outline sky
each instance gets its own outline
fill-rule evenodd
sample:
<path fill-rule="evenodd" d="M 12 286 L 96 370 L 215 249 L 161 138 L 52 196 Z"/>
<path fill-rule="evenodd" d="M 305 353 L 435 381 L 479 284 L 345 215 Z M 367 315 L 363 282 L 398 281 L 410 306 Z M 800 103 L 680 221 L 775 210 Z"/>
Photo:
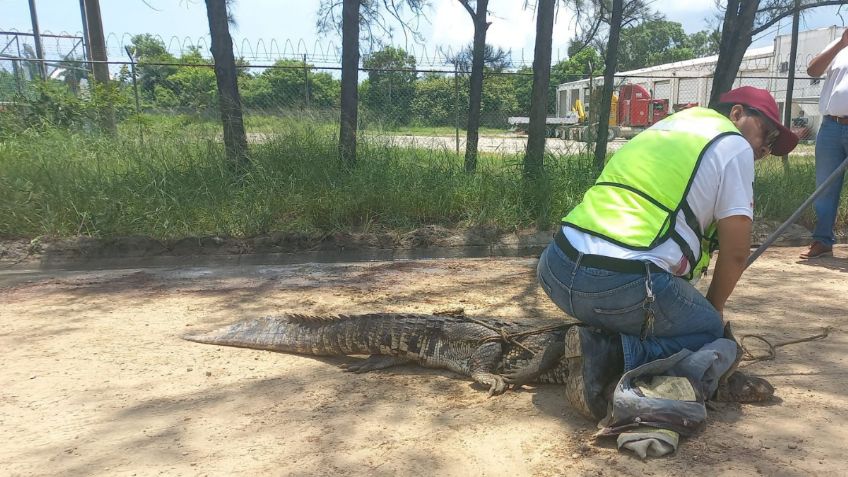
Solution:
<path fill-rule="evenodd" d="M 295 56 L 305 52 L 314 60 L 334 58 L 341 43 L 337 35 L 319 35 L 315 29 L 319 0 L 235 0 L 233 14 L 237 24 L 232 30 L 236 53 L 256 64 L 270 63 L 281 55 Z M 180 45 L 202 43 L 209 33 L 204 0 L 100 0 L 102 17 L 110 51 L 110 59 L 122 54 L 122 44 L 128 44 L 131 34 L 148 33 L 160 36 L 172 50 L 179 50 Z M 457 0 L 432 0 L 420 29 L 425 39 L 423 46 L 406 40 L 399 32 L 391 43 L 413 52 L 420 58 L 434 58 L 439 47 L 457 49 L 471 42 L 473 30 L 469 16 Z M 524 0 L 490 0 L 491 24 L 487 36 L 487 43 L 512 51 L 514 63 L 532 64 L 535 22 L 532 11 L 523 9 Z M 716 13 L 714 0 L 654 0 L 651 7 L 664 13 L 669 20 L 680 22 L 688 34 L 708 28 Z M 35 0 L 41 32 L 59 34 L 63 32 L 78 34 L 81 30 L 79 0 Z M 27 0 L 0 0 L 0 29 L 31 33 L 32 27 Z M 822 7 L 804 16 L 801 25 L 801 30 L 832 26 L 844 26 L 848 20 L 848 9 L 843 9 L 843 19 L 836 15 L 837 7 Z M 558 16 L 554 27 L 553 60 L 565 59 L 568 41 L 573 32 L 573 25 L 569 14 L 564 10 Z M 59 44 L 56 40 L 45 39 L 45 51 L 68 49 L 72 42 Z M 765 46 L 771 43 L 777 28 L 772 28 L 769 33 L 757 38 L 752 46 Z M 791 19 L 780 23 L 780 31 L 785 34 L 790 31 Z"/>

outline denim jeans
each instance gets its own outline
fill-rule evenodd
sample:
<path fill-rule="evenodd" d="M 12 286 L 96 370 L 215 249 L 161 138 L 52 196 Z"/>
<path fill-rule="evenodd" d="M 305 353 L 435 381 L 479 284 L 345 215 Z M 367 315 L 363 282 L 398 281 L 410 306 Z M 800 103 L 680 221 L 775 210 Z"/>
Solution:
<path fill-rule="evenodd" d="M 826 180 L 829 175 L 848 157 L 848 125 L 841 125 L 831 119 L 823 118 L 817 137 L 815 151 L 816 175 L 816 183 L 817 187 Z M 833 231 L 845 173 L 827 188 L 814 202 L 817 221 L 813 233 L 813 238 L 826 244 L 831 245 L 835 243 L 835 239 Z"/>
<path fill-rule="evenodd" d="M 688 281 L 668 273 L 650 273 L 650 279 L 655 300 L 652 306 L 654 317 L 653 325 L 642 333 L 646 317 L 645 309 L 647 273 L 630 274 L 583 266 L 566 256 L 554 242 L 542 252 L 537 271 L 538 278 L 542 287 L 555 304 L 567 314 L 588 325 L 620 334 L 624 353 L 625 372 L 650 361 L 667 357 L 683 349 L 694 351 L 723 336 L 722 318 L 715 308 Z"/>

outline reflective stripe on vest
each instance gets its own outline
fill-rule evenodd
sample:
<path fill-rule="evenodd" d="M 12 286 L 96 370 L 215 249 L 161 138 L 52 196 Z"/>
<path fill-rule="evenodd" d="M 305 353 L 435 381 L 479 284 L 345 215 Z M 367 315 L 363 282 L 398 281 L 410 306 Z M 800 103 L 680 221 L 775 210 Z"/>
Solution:
<path fill-rule="evenodd" d="M 614 154 L 595 183 L 586 193 L 581 203 L 561 220 L 564 224 L 631 250 L 650 250 L 671 239 L 678 245 L 689 262 L 691 273 L 704 253 L 708 253 L 701 244 L 704 234 L 686 199 L 704 153 L 715 140 L 729 134 L 740 134 L 732 122 L 722 114 L 706 108 L 692 108 L 674 114 L 636 136 Z M 675 229 L 677 216 L 682 211 L 688 225 L 698 237 L 698 250 L 694 251 Z"/>

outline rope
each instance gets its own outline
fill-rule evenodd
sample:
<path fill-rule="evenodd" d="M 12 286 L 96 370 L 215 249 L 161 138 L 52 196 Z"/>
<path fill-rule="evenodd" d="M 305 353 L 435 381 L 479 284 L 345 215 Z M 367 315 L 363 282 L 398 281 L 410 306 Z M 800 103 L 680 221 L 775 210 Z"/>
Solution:
<path fill-rule="evenodd" d="M 525 346 L 515 339 L 528 336 L 550 332 L 568 328 L 578 323 L 569 323 L 561 325 L 553 325 L 521 332 L 509 333 L 504 327 L 497 327 L 487 323 L 474 319 L 463 314 L 458 316 L 468 321 L 484 327 L 497 333 L 497 335 L 492 336 L 481 339 L 479 343 L 484 343 L 498 341 L 503 341 L 520 348 L 527 352 L 534 357 L 536 353 Z"/>
<path fill-rule="evenodd" d="M 742 361 L 749 361 L 754 362 L 772 360 L 776 358 L 776 349 L 783 346 L 805 342 L 809 342 L 822 339 L 827 338 L 832 330 L 832 327 L 825 327 L 819 334 L 808 337 L 773 344 L 761 335 L 753 334 L 749 334 L 741 336 L 739 343 L 743 351 L 743 356 Z M 768 346 L 768 353 L 759 355 L 752 354 L 745 345 L 745 340 L 748 338 L 756 339 L 764 343 Z"/>

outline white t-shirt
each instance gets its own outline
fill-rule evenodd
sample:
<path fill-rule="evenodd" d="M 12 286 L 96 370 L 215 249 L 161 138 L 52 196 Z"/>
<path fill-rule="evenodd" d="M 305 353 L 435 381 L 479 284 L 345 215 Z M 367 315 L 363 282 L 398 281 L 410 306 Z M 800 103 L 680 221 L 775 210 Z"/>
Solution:
<path fill-rule="evenodd" d="M 709 225 L 721 219 L 732 216 L 744 216 L 753 219 L 753 199 L 754 159 L 752 147 L 742 136 L 729 135 L 718 139 L 707 148 L 688 194 L 687 199 L 702 229 L 706 230 Z M 565 225 L 562 230 L 574 248 L 581 252 L 631 260 L 648 260 L 677 276 L 686 275 L 690 267 L 679 246 L 670 239 L 652 250 L 644 251 L 630 250 Z M 694 252 L 701 249 L 695 232 L 689 228 L 682 210 L 678 215 L 675 229 L 685 240 Z"/>
<path fill-rule="evenodd" d="M 822 115 L 848 116 L 848 48 L 843 48 L 834 58 L 826 71 L 827 76 L 823 85 L 819 105 L 819 110 Z M 837 42 L 841 41 L 841 37 L 828 45 L 826 49 L 834 46 Z"/>

